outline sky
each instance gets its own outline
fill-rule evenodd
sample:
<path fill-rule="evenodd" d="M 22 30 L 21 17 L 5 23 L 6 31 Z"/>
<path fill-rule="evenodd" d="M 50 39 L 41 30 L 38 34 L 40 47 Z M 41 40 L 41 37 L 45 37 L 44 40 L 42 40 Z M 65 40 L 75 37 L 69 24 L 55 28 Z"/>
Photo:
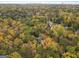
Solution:
<path fill-rule="evenodd" d="M 8 4 L 10 3 L 13 4 L 11 3 L 15 4 L 13 3 L 18 4 L 22 4 L 31 3 L 35 3 L 48 4 L 79 4 L 79 0 L 0 0 L 0 5 L 1 3 L 4 4 L 2 3 L 7 4 L 8 2 Z"/>

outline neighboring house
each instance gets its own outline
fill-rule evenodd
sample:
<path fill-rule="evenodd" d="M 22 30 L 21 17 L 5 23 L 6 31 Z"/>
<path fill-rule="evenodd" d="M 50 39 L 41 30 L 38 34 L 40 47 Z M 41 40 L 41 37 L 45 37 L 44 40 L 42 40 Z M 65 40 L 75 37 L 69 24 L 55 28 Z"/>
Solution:
<path fill-rule="evenodd" d="M 78 30 L 74 33 L 79 34 L 79 30 Z"/>
<path fill-rule="evenodd" d="M 7 56 L 1 55 L 0 54 L 0 58 L 9 58 Z"/>

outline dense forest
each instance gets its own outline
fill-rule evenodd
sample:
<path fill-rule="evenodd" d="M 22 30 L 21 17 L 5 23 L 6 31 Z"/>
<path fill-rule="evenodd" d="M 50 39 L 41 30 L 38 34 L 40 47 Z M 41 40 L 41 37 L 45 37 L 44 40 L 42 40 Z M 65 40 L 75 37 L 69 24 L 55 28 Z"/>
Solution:
<path fill-rule="evenodd" d="M 78 58 L 79 56 L 79 5 L 65 5 L 61 4 L 57 5 L 51 4 L 52 5 L 44 4 L 26 4 L 14 5 L 10 4 L 12 5 L 6 4 L 8 5 L 4 4 L 5 5 L 1 4 L 0 7 L 0 55 L 3 56 L 1 55 L 11 58 Z"/>

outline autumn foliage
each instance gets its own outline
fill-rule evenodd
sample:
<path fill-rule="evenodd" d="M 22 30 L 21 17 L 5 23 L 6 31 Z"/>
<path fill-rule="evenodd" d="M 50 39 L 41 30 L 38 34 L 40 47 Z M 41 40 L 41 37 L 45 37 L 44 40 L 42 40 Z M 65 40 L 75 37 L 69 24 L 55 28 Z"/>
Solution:
<path fill-rule="evenodd" d="M 78 13 L 79 9 L 79 6 L 77 5 L 0 5 L 0 55 L 2 55 L 6 56 L 10 58 L 78 58 L 79 56 L 79 11 Z"/>

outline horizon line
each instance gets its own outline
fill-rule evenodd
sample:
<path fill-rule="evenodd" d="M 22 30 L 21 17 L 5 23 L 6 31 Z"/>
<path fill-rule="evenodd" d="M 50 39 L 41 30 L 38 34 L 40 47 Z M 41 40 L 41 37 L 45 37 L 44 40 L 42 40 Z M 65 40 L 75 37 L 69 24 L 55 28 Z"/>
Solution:
<path fill-rule="evenodd" d="M 79 4 L 79 1 L 0 1 L 0 4 Z"/>

